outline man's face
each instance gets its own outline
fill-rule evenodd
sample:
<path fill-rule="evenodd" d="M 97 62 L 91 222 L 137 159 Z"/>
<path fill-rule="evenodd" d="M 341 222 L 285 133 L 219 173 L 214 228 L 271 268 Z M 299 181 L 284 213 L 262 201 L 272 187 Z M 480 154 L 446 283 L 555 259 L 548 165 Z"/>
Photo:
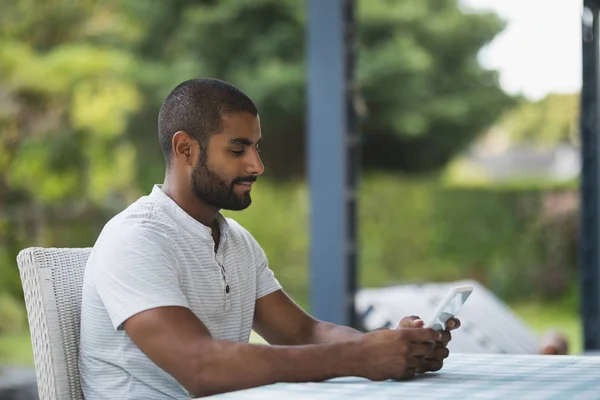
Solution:
<path fill-rule="evenodd" d="M 258 150 L 258 145 L 261 139 L 260 119 L 248 113 L 234 113 L 223 116 L 223 129 L 221 133 L 213 135 L 209 138 L 207 148 L 202 149 L 191 176 L 191 187 L 196 197 L 203 202 L 218 209 L 237 210 L 243 210 L 251 204 L 250 192 L 253 184 L 264 169 Z"/>

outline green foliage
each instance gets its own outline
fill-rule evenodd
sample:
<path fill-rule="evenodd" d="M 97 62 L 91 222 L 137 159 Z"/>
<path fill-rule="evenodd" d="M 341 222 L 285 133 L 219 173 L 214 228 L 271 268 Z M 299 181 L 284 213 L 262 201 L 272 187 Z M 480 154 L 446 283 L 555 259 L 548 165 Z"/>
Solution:
<path fill-rule="evenodd" d="M 0 247 L 0 300 L 4 294 L 8 294 L 15 298 L 22 298 L 21 280 L 18 271 L 15 265 L 15 255 L 9 250 L 11 250 L 8 246 Z"/>
<path fill-rule="evenodd" d="M 3 182 L 13 193 L 18 193 L 18 203 L 23 203 L 24 199 L 50 205 L 76 199 L 103 202 L 117 191 L 121 197 L 135 192 L 132 145 L 123 142 L 128 116 L 143 105 L 139 89 L 132 77 L 138 68 L 136 54 L 103 43 L 104 39 L 118 37 L 126 44 L 135 37 L 136 23 L 124 23 L 125 16 L 116 14 L 112 2 L 31 1 L 7 4 L 3 9 L 4 22 L 0 31 L 0 96 L 2 106 L 0 110 L 0 186 Z M 11 212 L 12 203 L 0 198 Z"/>
<path fill-rule="evenodd" d="M 569 354 L 580 354 L 583 349 L 582 337 L 583 339 L 582 325 L 578 306 L 572 301 L 570 293 L 565 300 L 561 300 L 541 303 L 539 302 L 529 302 L 519 303 L 511 305 L 515 312 L 539 335 L 546 333 L 550 330 L 554 330 L 563 333 L 568 340 L 569 346 Z"/>
<path fill-rule="evenodd" d="M 365 167 L 417 171 L 439 169 L 490 125 L 512 101 L 499 89 L 496 71 L 485 71 L 477 62 L 477 52 L 503 29 L 503 23 L 494 14 L 462 14 L 455 0 L 437 1 L 417 1 L 362 0 L 357 2 L 358 63 L 357 68 L 358 87 L 367 109 L 362 130 L 365 140 Z M 168 91 L 182 80 L 199 76 L 213 76 L 232 82 L 245 90 L 259 105 L 265 140 L 262 146 L 268 175 L 279 177 L 297 176 L 303 172 L 305 156 L 306 62 L 305 55 L 306 3 L 294 0 L 261 0 L 257 1 L 172 1 L 122 2 L 121 9 L 141 26 L 145 34 L 132 47 L 143 61 L 137 78 L 149 105 L 134 116 L 128 130 L 139 146 L 151 149 L 151 157 L 160 158 L 158 147 L 149 145 L 147 132 L 155 130 L 155 114 Z M 158 178 L 162 172 L 151 170 Z"/>
<path fill-rule="evenodd" d="M 270 265 L 277 273 L 277 277 L 291 293 L 295 294 L 302 303 L 306 305 L 307 295 L 307 276 L 308 217 L 307 191 L 305 185 L 290 184 L 274 185 L 262 180 L 257 186 L 261 186 L 260 190 L 253 191 L 253 203 L 250 208 L 242 212 L 225 212 L 224 214 L 233 218 L 249 230 L 264 249 L 270 261 Z"/>
<path fill-rule="evenodd" d="M 80 235 L 79 221 L 115 213 L 163 178 L 164 166 L 156 136 L 156 115 L 166 94 L 179 82 L 196 76 L 212 76 L 229 80 L 249 93 L 259 105 L 265 140 L 262 148 L 269 175 L 276 177 L 301 176 L 304 167 L 306 62 L 305 57 L 306 3 L 294 0 L 179 0 L 115 1 L 25 0 L 3 4 L 0 24 L 0 249 L 10 261 L 23 246 L 82 243 L 89 237 Z M 432 1 L 359 0 L 357 10 L 358 58 L 357 77 L 368 111 L 364 124 L 366 168 L 379 167 L 416 171 L 440 168 L 495 118 L 508 102 L 508 97 L 499 89 L 495 71 L 484 71 L 476 61 L 477 51 L 503 29 L 501 21 L 493 14 L 461 14 L 456 0 Z M 89 227 L 96 228 L 102 220 L 90 220 Z M 305 263 L 299 255 L 291 263 Z"/>
<path fill-rule="evenodd" d="M 444 281 L 470 278 L 478 280 L 506 301 L 543 300 L 560 297 L 571 289 L 571 284 L 576 281 L 578 212 L 567 205 L 576 203 L 577 192 L 568 188 L 524 189 L 456 188 L 446 186 L 434 177 L 419 179 L 385 175 L 366 176 L 362 183 L 359 206 L 360 286 L 377 287 L 413 281 Z M 262 179 L 253 191 L 253 205 L 243 212 L 226 212 L 250 231 L 264 248 L 271 266 L 287 291 L 305 307 L 308 303 L 308 194 L 305 184 L 278 184 Z M 93 245 L 97 234 L 111 214 L 85 212 L 76 217 L 46 219 L 43 237 L 49 246 L 85 247 Z M 1 260 L 0 268 L 11 273 L 3 276 L 4 288 L 18 295 L 20 286 L 12 255 Z M 31 239 L 18 235 L 19 243 L 26 243 Z"/>
<path fill-rule="evenodd" d="M 0 335 L 20 333 L 24 331 L 27 327 L 27 318 L 25 310 L 22 303 L 9 294 L 5 292 L 0 294 Z"/>
<path fill-rule="evenodd" d="M 34 365 L 32 345 L 29 332 L 21 332 L 17 334 L 5 335 L 0 335 L 0 364 L 5 365 L 15 365 L 32 366 Z"/>
<path fill-rule="evenodd" d="M 538 146 L 555 146 L 561 143 L 567 142 L 575 144 L 579 144 L 579 94 L 574 92 L 569 94 L 551 94 L 538 101 L 521 100 L 520 104 L 506 113 L 498 124 L 502 129 L 509 133 L 511 139 L 516 142 L 534 143 Z"/>
<path fill-rule="evenodd" d="M 436 170 L 445 165 L 456 154 L 462 150 L 479 134 L 495 121 L 498 114 L 511 104 L 511 100 L 498 88 L 496 71 L 482 70 L 476 59 L 479 49 L 493 39 L 503 28 L 503 23 L 493 14 L 462 14 L 454 1 L 360 1 L 359 6 L 359 83 L 369 112 L 363 127 L 366 143 L 365 152 L 365 165 L 387 169 L 398 169 L 409 172 L 419 172 Z"/>
<path fill-rule="evenodd" d="M 271 177 L 301 176 L 304 164 L 306 81 L 305 39 L 306 19 L 305 2 L 294 0 L 182 0 L 112 1 L 24 0 L 3 4 L 0 19 L 0 260 L 0 288 L 17 296 L 21 290 L 13 259 L 26 246 L 91 246 L 106 220 L 164 177 L 164 167 L 156 136 L 156 114 L 166 94 L 179 82 L 196 76 L 213 76 L 231 81 L 252 96 L 260 107 L 264 138 L 263 154 Z M 461 14 L 456 0 L 359 0 L 358 5 L 358 84 L 367 109 L 362 129 L 365 139 L 365 169 L 379 168 L 419 172 L 439 169 L 493 121 L 512 102 L 498 87 L 496 72 L 483 70 L 476 60 L 477 52 L 500 32 L 504 24 L 493 14 Z M 362 284 L 371 286 L 416 279 L 479 278 L 506 298 L 529 295 L 523 287 L 509 283 L 516 279 L 533 282 L 550 259 L 561 260 L 553 269 L 570 272 L 572 256 L 565 223 L 544 225 L 532 206 L 521 216 L 520 203 L 538 204 L 542 193 L 501 192 L 447 188 L 436 182 L 369 175 L 362 188 L 360 208 Z M 258 185 L 252 209 L 235 215 L 261 241 L 282 284 L 304 305 L 307 301 L 307 187 L 283 179 L 276 184 L 265 181 Z"/>
<path fill-rule="evenodd" d="M 575 278 L 576 257 L 577 217 L 575 210 L 555 216 L 543 204 L 546 198 L 564 193 L 576 196 L 571 190 L 492 189 L 488 188 L 452 188 L 432 180 L 409 180 L 390 177 L 375 177 L 364 182 L 361 200 L 361 248 L 362 282 L 368 286 L 376 286 L 411 280 L 450 280 L 466 278 L 477 279 L 507 301 L 532 296 L 543 298 L 561 295 Z"/>
<path fill-rule="evenodd" d="M 435 178 L 413 179 L 382 175 L 366 176 L 362 183 L 359 214 L 360 244 L 360 284 L 366 287 L 377 287 L 413 281 L 446 281 L 470 278 L 480 281 L 506 301 L 551 299 L 567 294 L 576 278 L 577 252 L 577 210 L 558 212 L 561 206 L 551 206 L 577 195 L 572 189 L 480 188 L 455 188 L 446 186 Z M 303 305 L 307 305 L 307 243 L 307 194 L 304 185 L 274 185 L 263 181 L 256 186 L 253 205 L 244 212 L 228 214 L 248 228 L 264 247 L 274 271 L 286 289 Z"/>
<path fill-rule="evenodd" d="M 136 23 L 115 10 L 115 2 L 48 0 L 30 0 L 3 4 L 0 25 L 0 228 L 0 257 L 3 282 L 14 295 L 20 293 L 15 284 L 18 280 L 13 260 L 19 250 L 30 245 L 47 246 L 56 241 L 50 229 L 58 229 L 56 221 L 71 221 L 89 214 L 101 214 L 112 206 L 121 207 L 138 195 L 135 168 L 136 150 L 125 136 L 129 116 L 144 105 L 139 86 L 133 77 L 139 68 L 137 56 L 122 46 L 134 42 L 139 35 Z M 72 227 L 70 243 L 77 242 L 77 227 Z"/>

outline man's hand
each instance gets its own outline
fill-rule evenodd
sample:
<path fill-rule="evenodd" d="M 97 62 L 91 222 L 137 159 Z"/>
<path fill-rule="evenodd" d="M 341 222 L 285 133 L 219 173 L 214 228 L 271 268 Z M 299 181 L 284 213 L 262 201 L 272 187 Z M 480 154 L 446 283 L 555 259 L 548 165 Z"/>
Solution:
<path fill-rule="evenodd" d="M 436 341 L 432 352 L 425 357 L 424 363 L 422 368 L 416 370 L 417 373 L 439 371 L 443 366 L 443 360 L 447 358 L 449 354 L 447 347 L 448 342 L 451 340 L 451 335 L 450 331 L 457 329 L 460 325 L 460 320 L 453 318 L 446 323 L 446 330 L 440 332 L 442 335 L 440 339 Z M 416 316 L 409 316 L 403 318 L 400 322 L 397 329 L 412 328 L 422 328 L 425 322 Z"/>
<path fill-rule="evenodd" d="M 357 362 L 357 375 L 376 381 L 391 379 L 399 380 L 412 378 L 416 371 L 423 369 L 425 357 L 433 351 L 435 342 L 442 339 L 442 333 L 431 329 L 417 328 L 400 328 L 398 329 L 385 329 L 373 331 L 365 334 L 356 340 L 359 344 L 357 355 L 359 355 Z"/>

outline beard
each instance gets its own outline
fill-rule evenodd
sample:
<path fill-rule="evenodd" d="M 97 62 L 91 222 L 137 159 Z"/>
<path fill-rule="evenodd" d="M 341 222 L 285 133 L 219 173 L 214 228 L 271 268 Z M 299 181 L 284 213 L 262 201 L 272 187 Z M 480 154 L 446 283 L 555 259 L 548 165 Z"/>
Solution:
<path fill-rule="evenodd" d="M 241 182 L 256 182 L 256 176 L 239 177 L 235 179 L 229 184 L 209 168 L 206 163 L 206 157 L 201 155 L 200 159 L 192 173 L 191 180 L 191 185 L 193 192 L 197 198 L 206 204 L 219 209 L 238 211 L 242 210 L 250 206 L 251 202 L 250 192 L 246 192 L 241 195 L 237 194 L 234 189 L 235 184 Z"/>

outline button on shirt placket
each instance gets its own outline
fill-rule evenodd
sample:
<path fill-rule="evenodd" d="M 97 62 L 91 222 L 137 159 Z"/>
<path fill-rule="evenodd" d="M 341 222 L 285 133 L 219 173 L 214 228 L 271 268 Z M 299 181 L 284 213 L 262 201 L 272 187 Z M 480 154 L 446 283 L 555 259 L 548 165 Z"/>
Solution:
<path fill-rule="evenodd" d="M 221 278 L 222 290 L 221 290 L 226 312 L 230 307 L 230 302 L 229 295 L 231 291 L 231 288 L 228 281 L 227 276 L 227 272 L 223 258 L 221 249 L 223 248 L 224 243 L 222 242 L 219 246 L 215 255 L 215 261 L 218 265 L 220 269 L 221 274 Z"/>

